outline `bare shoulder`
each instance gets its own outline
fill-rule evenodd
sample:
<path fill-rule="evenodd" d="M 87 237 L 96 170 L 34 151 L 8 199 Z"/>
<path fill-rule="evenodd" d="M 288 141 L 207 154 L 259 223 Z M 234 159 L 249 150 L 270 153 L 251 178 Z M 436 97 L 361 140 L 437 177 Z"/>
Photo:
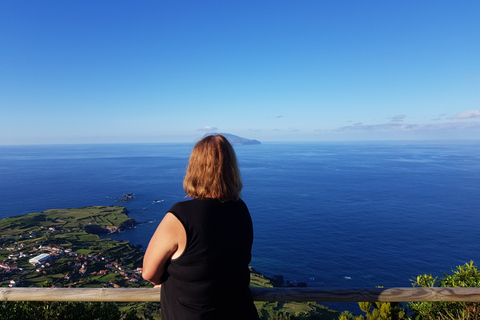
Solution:
<path fill-rule="evenodd" d="M 179 230 L 183 230 L 183 225 L 180 221 L 173 213 L 169 212 L 167 212 L 160 224 L 160 226 L 164 228 L 174 232 Z"/>
<path fill-rule="evenodd" d="M 177 247 L 179 238 L 181 238 L 182 233 L 185 233 L 184 228 L 182 224 L 176 216 L 169 211 L 164 217 L 158 226 L 151 240 L 151 244 L 168 248 L 171 250 L 175 250 Z"/>
<path fill-rule="evenodd" d="M 174 240 L 177 246 L 175 251 L 172 256 L 172 260 L 178 258 L 184 251 L 186 244 L 187 240 L 185 228 L 179 219 L 171 212 L 167 212 L 165 216 L 160 225 L 164 224 L 165 232 L 161 232 L 167 236 Z"/>

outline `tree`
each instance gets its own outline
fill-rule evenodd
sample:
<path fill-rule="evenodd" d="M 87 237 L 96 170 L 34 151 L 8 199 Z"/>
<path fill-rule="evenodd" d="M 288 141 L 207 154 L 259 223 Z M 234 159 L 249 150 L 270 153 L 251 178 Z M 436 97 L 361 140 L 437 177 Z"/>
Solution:
<path fill-rule="evenodd" d="M 414 312 L 415 318 L 419 320 L 428 319 L 428 320 L 439 319 L 451 320 L 458 319 L 467 320 L 480 319 L 480 303 L 468 302 L 412 302 L 407 307 Z M 457 266 L 456 270 L 452 270 L 452 274 L 443 273 L 444 277 L 440 278 L 434 277 L 430 274 L 418 275 L 412 282 L 413 286 L 428 287 L 480 287 L 480 273 L 475 265 L 471 261 L 462 266 Z"/>
<path fill-rule="evenodd" d="M 116 303 L 93 303 L 71 302 L 11 302 L 5 301 L 0 303 L 0 319 L 5 320 L 36 320 L 40 319 L 59 320 L 116 320 L 120 319 L 139 320 L 142 318 L 137 317 L 135 313 L 127 311 L 122 314 Z"/>
<path fill-rule="evenodd" d="M 359 302 L 359 306 L 362 311 L 366 313 L 366 320 L 397 320 L 406 319 L 406 313 L 400 305 L 399 303 L 381 302 L 374 302 L 376 303 L 368 302 Z M 361 318 L 356 318 L 359 320 L 364 319 L 363 317 Z"/>

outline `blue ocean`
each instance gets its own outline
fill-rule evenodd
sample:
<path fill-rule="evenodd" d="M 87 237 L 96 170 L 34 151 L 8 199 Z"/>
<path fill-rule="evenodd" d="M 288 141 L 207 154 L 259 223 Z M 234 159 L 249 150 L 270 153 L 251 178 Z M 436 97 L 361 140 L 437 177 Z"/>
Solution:
<path fill-rule="evenodd" d="M 410 279 L 421 273 L 439 275 L 471 260 L 480 264 L 480 141 L 452 141 L 448 142 L 380 142 L 264 143 L 260 145 L 236 146 L 244 184 L 242 196 L 249 207 L 255 227 L 255 240 L 251 265 L 265 275 L 283 275 L 287 282 L 305 282 L 312 287 L 341 287 L 410 286 Z M 67 208 L 97 205 L 125 205 L 139 225 L 112 238 L 146 246 L 157 225 L 172 204 L 186 199 L 182 187 L 183 177 L 193 143 L 179 144 L 44 145 L 40 146 L 0 146 L 0 185 L 1 195 L 0 218 L 57 208 Z M 121 195 L 133 192 L 134 199 L 126 203 L 120 201 Z"/>

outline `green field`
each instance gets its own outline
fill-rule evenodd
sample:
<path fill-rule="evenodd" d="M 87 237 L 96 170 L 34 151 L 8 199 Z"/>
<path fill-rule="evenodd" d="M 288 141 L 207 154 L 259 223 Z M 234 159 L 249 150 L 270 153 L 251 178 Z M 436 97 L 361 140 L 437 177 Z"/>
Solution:
<path fill-rule="evenodd" d="M 101 228 L 110 227 L 122 228 L 128 225 L 132 225 L 135 221 L 126 215 L 128 213 L 124 207 L 116 206 L 95 206 L 91 207 L 66 209 L 53 209 L 38 213 L 32 213 L 21 216 L 7 218 L 0 220 L 0 229 L 3 237 L 15 236 L 42 232 L 49 228 L 53 228 L 67 232 L 76 231 L 84 231 L 87 226 L 93 226 Z"/>

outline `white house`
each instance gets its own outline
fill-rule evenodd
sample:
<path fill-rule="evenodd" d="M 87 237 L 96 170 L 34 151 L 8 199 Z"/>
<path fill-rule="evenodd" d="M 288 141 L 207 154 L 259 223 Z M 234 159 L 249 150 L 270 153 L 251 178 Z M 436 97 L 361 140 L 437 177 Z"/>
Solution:
<path fill-rule="evenodd" d="M 41 254 L 30 259 L 29 258 L 29 263 L 31 263 L 33 265 L 39 264 L 44 262 L 50 259 L 50 254 L 44 253 L 45 254 Z"/>

